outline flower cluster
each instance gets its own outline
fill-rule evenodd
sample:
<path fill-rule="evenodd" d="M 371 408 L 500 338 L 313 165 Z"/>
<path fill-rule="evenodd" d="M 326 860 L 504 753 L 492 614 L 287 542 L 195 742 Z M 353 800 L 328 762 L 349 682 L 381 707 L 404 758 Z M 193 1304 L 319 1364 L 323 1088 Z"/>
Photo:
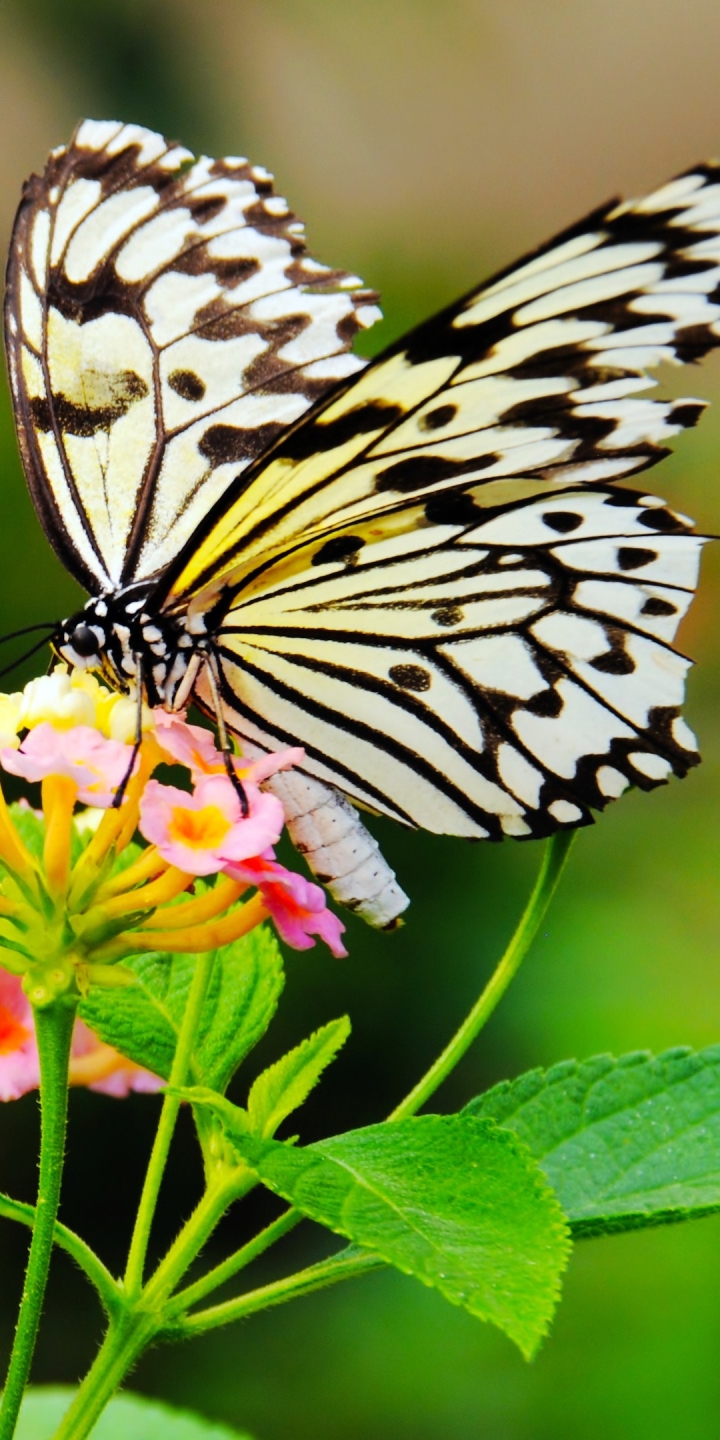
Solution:
<path fill-rule="evenodd" d="M 274 772 L 299 762 L 304 752 L 291 748 L 250 764 L 233 756 L 237 787 L 210 731 L 188 723 L 183 715 L 143 709 L 143 741 L 134 759 L 132 742 L 136 721 L 135 703 L 110 691 L 92 675 L 59 670 L 31 683 L 22 693 L 0 696 L 0 764 L 7 773 L 41 784 L 44 831 L 41 856 L 23 837 L 21 825 L 0 794 L 0 953 L 0 987 L 0 1098 L 10 1098 L 37 1084 L 37 1061 L 31 1012 L 65 994 L 82 995 L 93 984 L 132 984 L 132 973 L 121 963 L 142 952 L 202 952 L 232 942 L 269 917 L 287 944 L 305 950 L 321 937 L 336 956 L 344 955 L 341 921 L 327 909 L 323 890 L 277 862 L 273 849 L 283 830 L 284 816 L 280 800 L 260 787 Z M 160 1083 L 103 1044 L 77 1022 L 70 1080 L 118 1095 Z M 152 776 L 160 764 L 183 767 L 189 789 L 179 788 Z M 125 786 L 122 805 L 113 805 L 119 786 Z"/>

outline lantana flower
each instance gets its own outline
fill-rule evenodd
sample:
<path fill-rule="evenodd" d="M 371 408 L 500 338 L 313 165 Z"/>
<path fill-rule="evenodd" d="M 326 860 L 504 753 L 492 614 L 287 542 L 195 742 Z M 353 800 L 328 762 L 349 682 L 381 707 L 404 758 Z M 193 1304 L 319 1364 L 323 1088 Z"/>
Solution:
<path fill-rule="evenodd" d="M 0 1101 L 15 1100 L 39 1085 L 39 1064 L 32 1006 L 23 990 L 20 978 L 0 969 Z M 70 1065 L 70 1084 L 81 1085 L 120 1099 L 132 1091 L 155 1092 L 163 1085 L 162 1080 L 123 1056 L 111 1046 L 102 1042 L 82 1021 L 76 1020 L 74 1029 Z"/>
<path fill-rule="evenodd" d="M 223 773 L 203 776 L 191 795 L 177 788 L 150 779 L 141 798 L 139 828 L 142 835 L 155 844 L 159 852 L 169 863 L 197 876 L 220 872 L 230 861 L 240 861 L 261 853 L 280 838 L 284 824 L 284 813 L 280 801 L 272 795 L 264 793 L 254 784 L 242 781 L 249 811 L 244 817 L 240 798 L 228 776 Z"/>
<path fill-rule="evenodd" d="M 9 773 L 41 784 L 44 841 L 41 859 L 27 847 L 0 790 L 0 993 L 0 1097 L 20 1094 L 37 1083 L 38 1069 L 32 1012 L 66 994 L 79 998 L 92 985 L 134 984 L 133 973 L 121 963 L 142 952 L 203 953 L 232 942 L 270 918 L 283 939 L 296 949 L 307 949 L 320 937 L 335 955 L 344 955 L 341 921 L 327 910 L 324 890 L 276 862 L 273 849 L 283 830 L 284 816 L 280 800 L 260 787 L 271 774 L 300 761 L 304 752 L 294 748 L 250 762 L 231 756 L 237 787 L 211 732 L 176 715 L 144 709 L 139 755 L 133 750 L 136 716 L 134 701 L 114 695 L 93 676 L 60 670 L 13 695 L 0 695 L 0 765 Z M 159 1081 L 124 1059 L 77 1021 L 73 1041 L 71 1081 L 115 1094 L 158 1087 Z M 190 792 L 152 778 L 156 766 L 169 760 L 189 771 Z M 148 844 L 123 867 L 116 863 L 138 832 Z M 190 896 L 197 876 L 216 880 L 200 894 Z M 81 836 L 85 846 L 73 864 L 73 847 Z M 123 804 L 113 804 L 121 785 Z"/>
<path fill-rule="evenodd" d="M 108 739 L 91 726 L 84 724 L 63 730 L 46 720 L 29 731 L 18 750 L 7 748 L 0 752 L 0 762 L 5 770 L 32 782 L 57 777 L 67 778 L 76 788 L 76 799 L 85 804 L 105 808 L 111 805 L 118 787 L 127 773 L 132 760 L 132 748 L 117 740 Z"/>
<path fill-rule="evenodd" d="M 275 860 L 272 848 L 265 855 L 238 865 L 228 865 L 225 874 L 257 887 L 281 937 L 292 947 L 299 950 L 311 948 L 315 942 L 311 937 L 315 935 L 322 939 L 337 959 L 348 955 L 341 939 L 345 927 L 336 915 L 327 908 L 324 891 L 320 887 L 296 872 L 292 872 Z"/>

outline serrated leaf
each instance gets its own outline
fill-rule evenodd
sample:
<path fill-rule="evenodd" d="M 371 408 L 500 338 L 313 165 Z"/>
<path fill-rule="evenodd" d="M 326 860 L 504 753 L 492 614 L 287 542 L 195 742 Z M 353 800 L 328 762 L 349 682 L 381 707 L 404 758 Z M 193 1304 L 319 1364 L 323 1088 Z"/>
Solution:
<path fill-rule="evenodd" d="M 567 1229 L 561 1209 L 526 1147 L 493 1123 L 470 1116 L 425 1116 L 372 1126 L 299 1149 L 248 1135 L 242 1115 L 235 1120 L 231 1104 L 212 1096 L 206 1102 L 218 1114 L 237 1152 L 263 1183 L 309 1217 L 362 1246 L 479 1317 L 500 1327 L 530 1358 L 549 1326 L 569 1248 Z"/>
<path fill-rule="evenodd" d="M 192 1064 L 192 1078 L 216 1091 L 224 1090 L 237 1067 L 265 1032 L 275 1011 L 283 984 L 282 960 L 277 942 L 267 927 L 263 926 L 218 951 L 201 1019 Z M 179 1028 L 186 1005 L 195 962 L 194 956 L 150 954 L 133 958 L 127 963 L 137 976 L 138 986 L 110 990 L 96 989 L 79 1005 L 81 1018 L 109 1045 L 166 1080 L 169 1076 Z"/>
<path fill-rule="evenodd" d="M 124 1393 L 112 1399 L 89 1434 L 88 1440 L 252 1440 L 247 1433 L 209 1422 L 192 1413 L 134 1395 Z M 50 1440 L 72 1402 L 76 1391 L 69 1387 L 32 1387 L 24 1397 L 14 1440 Z"/>
<path fill-rule="evenodd" d="M 302 1105 L 319 1079 L 323 1071 L 331 1062 L 350 1034 L 351 1027 L 349 1017 L 342 1017 L 319 1029 L 263 1072 L 254 1082 L 249 1092 L 247 1110 L 250 1129 L 255 1135 L 270 1138 L 285 1118 Z"/>
<path fill-rule="evenodd" d="M 646 1052 L 632 1053 L 618 1059 L 605 1054 L 584 1062 L 566 1061 L 546 1071 L 534 1069 L 513 1082 L 504 1082 L 472 1102 L 463 1113 L 491 1119 L 521 1137 L 538 1160 L 571 1223 L 574 1235 L 600 1234 L 694 1217 L 720 1210 L 720 1045 L 697 1052 L 678 1047 L 655 1058 Z"/>

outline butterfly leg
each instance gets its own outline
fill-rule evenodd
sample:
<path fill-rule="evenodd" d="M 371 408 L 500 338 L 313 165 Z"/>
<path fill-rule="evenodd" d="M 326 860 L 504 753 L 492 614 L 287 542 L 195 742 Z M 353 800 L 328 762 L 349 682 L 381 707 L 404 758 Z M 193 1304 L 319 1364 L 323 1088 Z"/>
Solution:
<path fill-rule="evenodd" d="M 240 800 L 243 818 L 247 818 L 250 810 L 246 792 L 237 774 L 233 763 L 234 749 L 224 719 L 218 681 L 216 656 L 212 650 L 208 650 L 206 668 L 208 683 L 211 694 L 220 748 L 223 755 L 226 772 Z"/>
<path fill-rule="evenodd" d="M 131 757 L 128 766 L 119 786 L 114 799 L 112 808 L 119 809 L 123 801 L 129 781 L 133 773 L 142 742 L 143 682 L 143 664 L 141 655 L 137 654 L 134 657 L 136 666 L 137 684 L 135 735 Z"/>

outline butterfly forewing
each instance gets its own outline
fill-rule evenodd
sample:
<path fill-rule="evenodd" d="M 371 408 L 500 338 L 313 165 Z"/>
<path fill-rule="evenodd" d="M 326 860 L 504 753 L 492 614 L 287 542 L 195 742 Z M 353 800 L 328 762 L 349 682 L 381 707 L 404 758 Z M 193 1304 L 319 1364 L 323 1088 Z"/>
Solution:
<path fill-rule="evenodd" d="M 68 146 L 53 153 L 43 176 L 30 180 L 16 222 L 9 261 L 6 330 L 12 386 L 26 471 L 45 528 L 71 570 L 93 592 L 157 575 L 171 562 L 213 504 L 255 458 L 332 385 L 363 366 L 347 352 L 354 330 L 378 317 L 373 297 L 355 277 L 329 269 L 306 255 L 302 226 L 274 192 L 268 173 L 242 159 L 200 160 L 141 127 L 85 121 Z"/>
<path fill-rule="evenodd" d="M 608 207 L 405 337 L 277 445 L 268 461 L 258 463 L 235 495 L 231 487 L 186 554 L 172 568 L 173 595 L 184 597 L 256 550 L 287 546 L 299 537 L 320 536 L 331 526 L 377 518 L 412 499 L 429 502 L 431 518 L 442 512 L 436 502 L 473 486 L 478 506 L 500 479 L 540 476 L 547 486 L 611 481 L 647 468 L 667 453 L 667 442 L 698 418 L 704 402 L 692 399 L 664 401 L 641 394 L 654 384 L 645 371 L 663 361 L 697 359 L 720 339 L 720 167 L 705 165 L 639 202 Z"/>

